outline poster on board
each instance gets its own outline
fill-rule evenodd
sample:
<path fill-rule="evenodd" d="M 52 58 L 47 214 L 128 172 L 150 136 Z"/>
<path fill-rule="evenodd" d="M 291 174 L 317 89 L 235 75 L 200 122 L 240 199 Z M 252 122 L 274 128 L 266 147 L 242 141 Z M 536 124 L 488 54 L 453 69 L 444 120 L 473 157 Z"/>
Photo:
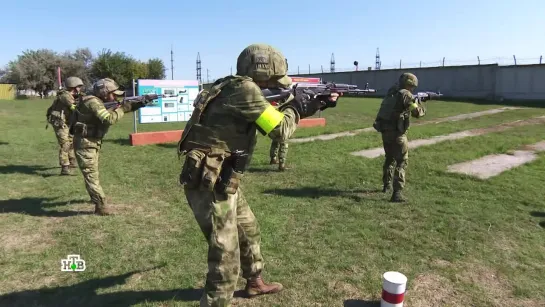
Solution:
<path fill-rule="evenodd" d="M 139 123 L 179 122 L 188 121 L 193 111 L 193 102 L 199 92 L 199 84 L 197 80 L 162 80 L 140 79 L 137 81 L 138 91 L 138 95 L 143 95 L 151 93 L 162 95 L 151 104 L 145 107 L 139 109 Z"/>

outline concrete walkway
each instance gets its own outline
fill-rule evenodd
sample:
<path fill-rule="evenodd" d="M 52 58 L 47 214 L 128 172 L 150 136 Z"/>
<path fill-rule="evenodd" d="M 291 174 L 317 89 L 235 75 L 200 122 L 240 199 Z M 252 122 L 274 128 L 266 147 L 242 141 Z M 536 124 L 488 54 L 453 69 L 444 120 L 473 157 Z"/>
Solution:
<path fill-rule="evenodd" d="M 508 154 L 500 154 L 484 156 L 482 158 L 466 162 L 456 164 L 448 166 L 448 172 L 464 174 L 476 177 L 482 179 L 487 179 L 491 177 L 496 176 L 508 170 L 530 162 L 537 158 L 536 152 L 540 152 L 545 151 L 545 140 L 532 145 L 525 146 L 524 150 L 516 150 Z"/>
<path fill-rule="evenodd" d="M 519 120 L 486 128 L 473 129 L 440 136 L 436 136 L 428 139 L 418 139 L 413 141 L 409 141 L 409 149 L 430 145 L 449 140 L 453 140 L 487 134 L 493 132 L 500 132 L 515 127 L 541 123 L 545 123 L 545 116 L 540 116 L 525 120 Z M 381 146 L 376 148 L 354 152 L 350 153 L 355 156 L 360 156 L 368 158 L 375 158 L 384 155 L 384 150 Z"/>
<path fill-rule="evenodd" d="M 471 113 L 461 114 L 454 116 L 441 118 L 427 121 L 423 121 L 411 123 L 411 126 L 417 126 L 429 124 L 435 124 L 444 122 L 457 121 L 495 114 L 510 110 L 522 109 L 518 107 L 503 107 L 501 108 L 493 109 Z M 291 143 L 301 143 L 310 142 L 318 140 L 323 140 L 321 141 L 329 140 L 341 137 L 352 136 L 362 133 L 375 131 L 374 127 L 365 128 L 337 133 L 320 135 L 311 137 L 290 139 L 288 142 Z"/>

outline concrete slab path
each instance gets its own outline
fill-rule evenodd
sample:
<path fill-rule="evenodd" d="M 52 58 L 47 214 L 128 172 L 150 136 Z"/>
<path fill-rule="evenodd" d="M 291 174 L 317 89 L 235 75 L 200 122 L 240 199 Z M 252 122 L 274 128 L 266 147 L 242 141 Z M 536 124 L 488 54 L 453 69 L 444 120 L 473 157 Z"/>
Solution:
<path fill-rule="evenodd" d="M 535 144 L 524 147 L 524 150 L 517 150 L 513 151 L 508 154 L 498 154 L 485 156 L 475 160 L 451 165 L 447 167 L 448 172 L 455 173 L 465 174 L 482 179 L 487 179 L 498 175 L 506 171 L 535 160 L 537 157 L 536 153 L 539 152 L 545 151 L 545 141 L 543 141 Z"/>
<path fill-rule="evenodd" d="M 490 127 L 463 131 L 445 135 L 437 136 L 427 139 L 420 139 L 409 141 L 409 149 L 430 145 L 449 140 L 453 140 L 482 135 L 490 133 L 503 131 L 514 127 L 540 123 L 545 123 L 545 116 L 540 116 L 525 120 L 519 120 Z M 375 158 L 384 155 L 384 149 L 381 147 L 374 148 L 350 153 L 355 156 L 360 156 L 368 158 Z"/>
<path fill-rule="evenodd" d="M 471 113 L 461 114 L 453 116 L 447 117 L 426 121 L 415 122 L 411 123 L 411 126 L 417 126 L 429 124 L 435 124 L 445 122 L 453 121 L 457 121 L 479 117 L 489 115 L 500 113 L 510 110 L 521 109 L 520 107 L 503 107 L 501 108 L 493 109 Z M 288 141 L 290 143 L 304 143 L 319 140 L 325 141 L 326 140 L 331 140 L 336 138 L 350 136 L 354 136 L 361 133 L 376 131 L 373 127 L 358 129 L 354 130 L 330 134 L 325 134 L 317 136 L 302 138 L 295 138 Z"/>

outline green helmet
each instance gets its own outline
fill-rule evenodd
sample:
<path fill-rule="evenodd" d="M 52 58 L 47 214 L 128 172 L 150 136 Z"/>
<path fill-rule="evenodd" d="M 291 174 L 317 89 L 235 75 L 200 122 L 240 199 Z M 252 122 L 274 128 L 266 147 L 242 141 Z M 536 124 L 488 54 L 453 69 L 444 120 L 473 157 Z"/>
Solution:
<path fill-rule="evenodd" d="M 418 85 L 418 80 L 416 76 L 414 74 L 410 73 L 403 73 L 399 78 L 399 82 L 400 86 L 404 87 L 405 86 L 412 86 L 417 87 Z"/>
<path fill-rule="evenodd" d="M 246 76 L 250 77 L 255 81 L 268 82 L 280 87 L 288 87 L 292 84 L 291 79 L 287 75 L 287 60 L 281 52 L 272 46 L 265 44 L 252 44 L 244 49 L 240 54 L 237 60 L 237 75 Z"/>
<path fill-rule="evenodd" d="M 104 97 L 110 93 L 113 93 L 118 96 L 123 96 L 125 92 L 118 89 L 120 88 L 118 84 L 112 79 L 108 78 L 104 78 L 97 81 L 93 86 L 93 91 L 94 95 L 100 97 Z"/>
<path fill-rule="evenodd" d="M 76 77 L 68 77 L 65 82 L 66 87 L 69 88 L 75 88 L 79 86 L 83 86 L 84 85 L 82 80 L 80 78 Z"/>

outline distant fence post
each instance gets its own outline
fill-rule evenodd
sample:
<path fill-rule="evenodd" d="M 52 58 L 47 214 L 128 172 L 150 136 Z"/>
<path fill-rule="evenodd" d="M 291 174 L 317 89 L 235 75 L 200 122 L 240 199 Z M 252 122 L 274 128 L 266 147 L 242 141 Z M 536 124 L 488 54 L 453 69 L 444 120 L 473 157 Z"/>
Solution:
<path fill-rule="evenodd" d="M 311 72 L 310 63 L 308 66 L 308 72 L 310 75 Z"/>
<path fill-rule="evenodd" d="M 517 65 L 516 59 L 515 55 L 513 55 L 514 63 L 514 65 Z"/>
<path fill-rule="evenodd" d="M 540 56 L 540 60 L 539 64 L 542 64 L 542 56 Z"/>
<path fill-rule="evenodd" d="M 298 74 L 300 74 L 299 65 L 298 67 Z"/>
<path fill-rule="evenodd" d="M 400 62 L 399 67 L 401 70 L 402 64 L 401 65 L 402 61 L 400 58 Z"/>
<path fill-rule="evenodd" d="M 480 58 L 481 57 L 477 56 L 478 61 L 478 65 L 480 65 Z"/>
<path fill-rule="evenodd" d="M 422 61 L 420 61 L 420 68 L 422 68 Z"/>
<path fill-rule="evenodd" d="M 442 64 L 443 68 L 445 65 L 445 57 L 443 57 Z"/>

